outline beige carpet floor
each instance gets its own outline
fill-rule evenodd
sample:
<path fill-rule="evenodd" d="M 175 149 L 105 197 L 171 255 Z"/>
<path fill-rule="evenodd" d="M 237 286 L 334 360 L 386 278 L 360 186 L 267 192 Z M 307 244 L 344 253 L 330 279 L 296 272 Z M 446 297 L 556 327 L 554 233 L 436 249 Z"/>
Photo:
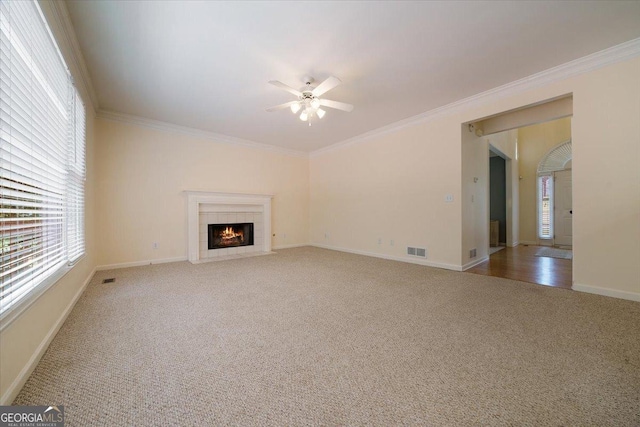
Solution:
<path fill-rule="evenodd" d="M 195 265 L 185 262 L 98 272 L 14 403 L 21 405 L 65 404 L 66 426 L 371 425 L 421 425 L 640 426 L 640 303 L 497 278 L 449 271 L 314 248 L 283 249 L 276 255 Z M 116 283 L 100 284 L 107 277 L 116 277 Z"/>

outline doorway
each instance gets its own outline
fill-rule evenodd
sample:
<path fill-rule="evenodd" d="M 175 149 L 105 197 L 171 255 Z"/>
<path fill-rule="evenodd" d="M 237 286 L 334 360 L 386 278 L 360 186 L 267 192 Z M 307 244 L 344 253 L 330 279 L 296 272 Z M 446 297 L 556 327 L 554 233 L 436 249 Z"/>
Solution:
<path fill-rule="evenodd" d="M 474 146 L 486 146 L 488 159 L 486 173 L 486 238 L 476 233 L 474 241 L 483 243 L 489 248 L 484 259 L 469 265 L 468 272 L 507 278 L 570 289 L 572 285 L 572 250 L 572 239 L 571 146 L 571 115 L 557 119 L 553 119 L 532 124 L 525 124 L 487 135 L 476 131 L 477 138 L 463 136 L 463 149 L 471 153 Z M 494 253 L 490 240 L 490 223 L 498 214 L 491 205 L 497 201 L 497 194 L 492 194 L 491 182 L 498 174 L 500 160 L 494 160 L 504 149 L 513 154 L 511 172 L 506 174 L 507 183 L 512 185 L 513 195 L 507 202 L 509 209 L 505 226 L 511 228 L 511 237 L 507 235 L 506 248 Z M 549 235 L 541 236 L 542 205 L 539 201 L 540 192 L 538 184 L 543 176 L 551 179 L 549 189 L 557 191 L 545 195 L 554 197 L 546 205 L 550 210 L 545 211 L 545 224 L 552 226 L 545 230 Z M 482 181 L 482 170 L 473 164 L 469 155 L 468 169 L 463 168 L 463 180 L 466 172 L 472 177 L 479 175 Z M 482 206 L 475 210 L 472 196 L 469 215 L 479 216 L 482 212 Z M 484 120 L 473 124 L 486 130 L 490 128 Z M 540 169 L 541 164 L 549 166 L 556 161 L 552 170 Z M 463 237 L 463 243 L 473 247 L 471 239 Z M 483 186 L 478 188 L 476 200 L 481 199 Z M 502 140 L 510 131 L 511 137 L 506 137 L 507 147 Z M 559 153 L 564 153 L 565 157 L 560 159 Z M 556 231 L 556 239 L 551 231 Z M 514 222 L 509 225 L 509 218 Z"/>
<path fill-rule="evenodd" d="M 506 165 L 507 161 L 500 152 L 490 145 L 489 148 L 489 216 L 490 220 L 489 241 L 489 253 L 490 255 L 506 247 L 507 237 L 507 222 Z"/>

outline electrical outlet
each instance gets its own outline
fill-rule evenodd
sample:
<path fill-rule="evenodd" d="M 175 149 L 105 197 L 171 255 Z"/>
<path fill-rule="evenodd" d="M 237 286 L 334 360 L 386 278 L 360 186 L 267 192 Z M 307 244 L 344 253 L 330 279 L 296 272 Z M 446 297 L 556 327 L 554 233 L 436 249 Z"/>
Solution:
<path fill-rule="evenodd" d="M 394 240 L 390 240 L 390 246 L 394 246 Z"/>
<path fill-rule="evenodd" d="M 446 203 L 450 203 L 454 201 L 453 195 L 449 194 L 445 195 L 445 201 Z"/>
<path fill-rule="evenodd" d="M 378 244 L 381 245 L 382 243 L 382 238 L 378 238 Z"/>
<path fill-rule="evenodd" d="M 155 241 L 152 245 L 153 249 L 156 250 L 159 248 L 159 244 L 156 242 Z"/>
<path fill-rule="evenodd" d="M 327 239 L 329 239 L 330 235 L 329 232 L 325 232 L 324 234 L 324 238 Z"/>

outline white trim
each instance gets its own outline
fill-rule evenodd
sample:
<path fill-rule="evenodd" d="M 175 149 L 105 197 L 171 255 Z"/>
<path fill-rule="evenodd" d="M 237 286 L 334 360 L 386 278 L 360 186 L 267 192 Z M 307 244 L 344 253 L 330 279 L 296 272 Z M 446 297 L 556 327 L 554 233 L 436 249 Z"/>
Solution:
<path fill-rule="evenodd" d="M 640 293 L 631 292 L 612 289 L 579 284 L 573 284 L 572 287 L 573 290 L 583 292 L 605 296 L 640 302 Z"/>
<path fill-rule="evenodd" d="M 95 113 L 99 108 L 99 102 L 83 55 L 79 45 L 66 3 L 59 1 L 48 1 L 38 0 L 38 3 L 45 16 L 60 50 L 62 51 L 65 61 L 71 72 L 77 87 L 79 86 L 83 95 L 87 95 Z M 86 104 L 87 100 L 83 98 Z"/>
<path fill-rule="evenodd" d="M 489 256 L 485 256 L 481 258 L 476 260 L 471 261 L 467 263 L 462 266 L 462 271 L 465 271 L 482 263 L 489 260 Z"/>
<path fill-rule="evenodd" d="M 262 207 L 263 225 L 263 243 L 262 251 L 267 252 L 271 252 L 271 204 L 272 194 L 256 194 L 230 193 L 199 191 L 183 191 L 187 196 L 187 212 L 188 232 L 187 236 L 188 256 L 188 260 L 193 263 L 200 261 L 199 244 L 199 228 L 200 224 L 199 217 L 201 204 L 235 205 L 257 205 Z"/>
<path fill-rule="evenodd" d="M 308 153 L 303 151 L 288 149 L 281 147 L 225 135 L 212 132 L 165 122 L 127 114 L 101 109 L 97 111 L 97 117 L 106 120 L 124 123 L 157 130 L 182 134 L 211 141 L 216 143 L 227 144 L 246 147 L 296 157 L 308 158 Z"/>
<path fill-rule="evenodd" d="M 118 112 L 110 111 L 98 108 L 95 101 L 97 117 L 107 120 L 131 124 L 163 131 L 171 131 L 205 139 L 220 143 L 238 145 L 298 157 L 307 158 L 353 145 L 420 123 L 424 123 L 507 97 L 620 62 L 640 56 L 640 37 L 595 53 L 546 70 L 498 87 L 387 125 L 356 136 L 310 152 L 301 151 L 257 142 L 194 128 Z"/>
<path fill-rule="evenodd" d="M 61 315 L 51 328 L 43 340 L 38 346 L 23 368 L 0 399 L 0 405 L 10 405 L 18 394 L 37 365 L 55 336 L 64 323 L 70 313 L 96 272 L 95 267 L 85 280 L 83 284 L 73 297 Z"/>
<path fill-rule="evenodd" d="M 0 332 L 10 325 L 15 320 L 43 295 L 46 291 L 54 285 L 73 269 L 81 260 L 85 258 L 86 253 L 83 253 L 80 257 L 71 264 L 65 263 L 49 276 L 44 279 L 43 281 L 30 291 L 28 292 L 26 297 L 0 315 Z"/>
<path fill-rule="evenodd" d="M 176 262 L 180 262 L 187 261 L 187 257 L 179 257 L 138 261 L 129 262 L 112 264 L 104 265 L 100 265 L 96 267 L 97 271 L 135 267 L 147 265 L 159 264 Z"/>
<path fill-rule="evenodd" d="M 640 56 L 640 38 L 629 41 L 546 70 L 515 81 L 489 90 L 396 122 L 359 135 L 313 151 L 309 155 L 310 157 L 361 143 L 401 129 L 421 123 L 425 123 L 475 107 L 559 81 Z"/>
<path fill-rule="evenodd" d="M 201 259 L 192 263 L 193 264 L 200 264 L 212 262 L 221 262 L 249 258 L 261 256 L 277 254 L 276 252 L 271 251 L 269 252 L 251 252 L 242 254 L 226 255 L 221 256 L 217 257 L 201 258 Z"/>
<path fill-rule="evenodd" d="M 7 310 L 0 315 L 0 332 L 7 328 L 11 323 L 17 319 L 49 289 L 65 276 L 73 267 L 67 265 L 66 261 L 62 261 L 62 265 L 49 276 L 45 278 L 42 282 L 26 293 L 25 297 L 14 305 L 9 307 Z"/>
<path fill-rule="evenodd" d="M 436 262 L 428 261 L 424 259 L 416 258 L 408 258 L 385 254 L 375 253 L 364 251 L 351 249 L 321 244 L 313 243 L 308 246 L 311 246 L 331 250 L 367 256 L 378 258 L 409 263 L 450 270 L 461 271 L 461 267 L 456 265 Z"/>
<path fill-rule="evenodd" d="M 293 248 L 309 246 L 311 246 L 307 243 L 303 243 L 299 244 L 289 244 L 274 246 L 273 245 L 272 250 L 286 249 Z"/>

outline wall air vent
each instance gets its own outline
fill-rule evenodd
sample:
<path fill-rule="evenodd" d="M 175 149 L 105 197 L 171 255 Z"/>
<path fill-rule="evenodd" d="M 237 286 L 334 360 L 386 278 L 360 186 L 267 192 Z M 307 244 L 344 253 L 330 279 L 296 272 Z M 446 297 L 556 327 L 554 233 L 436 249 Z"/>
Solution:
<path fill-rule="evenodd" d="M 407 247 L 407 254 L 411 256 L 414 256 L 423 258 L 427 258 L 427 253 L 425 248 Z"/>
<path fill-rule="evenodd" d="M 475 258 L 477 256 L 477 252 L 475 248 L 469 251 L 469 258 Z"/>
<path fill-rule="evenodd" d="M 116 279 L 114 278 L 107 278 L 102 281 L 103 284 L 110 283 L 114 283 Z"/>

